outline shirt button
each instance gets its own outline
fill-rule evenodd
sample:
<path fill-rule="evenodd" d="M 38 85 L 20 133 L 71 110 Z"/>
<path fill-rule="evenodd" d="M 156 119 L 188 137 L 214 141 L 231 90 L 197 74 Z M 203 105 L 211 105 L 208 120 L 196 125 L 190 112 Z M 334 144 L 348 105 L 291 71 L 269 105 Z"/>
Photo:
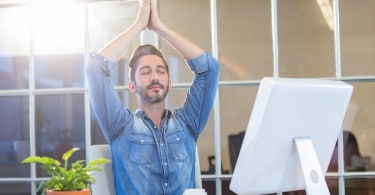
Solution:
<path fill-rule="evenodd" d="M 164 166 L 168 166 L 167 165 L 166 161 L 165 163 L 163 163 Z"/>
<path fill-rule="evenodd" d="M 161 146 L 164 146 L 164 144 L 161 144 Z"/>
<path fill-rule="evenodd" d="M 176 141 L 179 141 L 181 139 L 178 137 L 177 136 Z"/>
<path fill-rule="evenodd" d="M 164 186 L 168 186 L 168 183 L 164 183 Z"/>
<path fill-rule="evenodd" d="M 157 128 L 154 124 L 154 128 L 156 129 Z"/>

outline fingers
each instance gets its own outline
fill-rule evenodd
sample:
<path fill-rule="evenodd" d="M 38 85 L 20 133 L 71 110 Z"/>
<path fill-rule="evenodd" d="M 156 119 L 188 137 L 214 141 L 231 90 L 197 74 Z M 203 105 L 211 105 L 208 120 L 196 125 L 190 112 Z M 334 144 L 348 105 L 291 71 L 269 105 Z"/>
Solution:
<path fill-rule="evenodd" d="M 151 4 L 151 0 L 139 0 L 140 9 L 150 9 Z"/>
<path fill-rule="evenodd" d="M 150 4 L 151 0 L 139 0 L 139 3 L 140 7 L 146 4 Z"/>
<path fill-rule="evenodd" d="M 140 8 L 138 12 L 137 21 L 142 27 L 142 29 L 145 29 L 147 26 L 149 22 L 150 14 L 150 0 L 139 0 L 140 4 Z"/>
<path fill-rule="evenodd" d="M 157 5 L 156 5 L 154 0 L 149 0 L 150 2 L 150 7 L 151 11 L 156 18 L 158 16 L 157 9 L 156 10 Z"/>
<path fill-rule="evenodd" d="M 150 0 L 150 19 L 148 24 L 148 28 L 154 30 L 155 30 L 159 27 L 160 23 L 160 20 L 158 15 L 157 10 L 155 3 L 155 1 L 154 0 Z"/>

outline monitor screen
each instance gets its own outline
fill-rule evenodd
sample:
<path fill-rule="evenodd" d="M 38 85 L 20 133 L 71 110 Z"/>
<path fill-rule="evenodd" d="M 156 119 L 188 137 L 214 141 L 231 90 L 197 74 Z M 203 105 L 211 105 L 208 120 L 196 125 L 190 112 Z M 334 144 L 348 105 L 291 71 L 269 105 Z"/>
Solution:
<path fill-rule="evenodd" d="M 343 120 L 349 103 L 353 88 L 345 82 L 313 79 L 281 78 L 270 78 L 266 77 L 261 81 L 256 98 L 255 103 L 248 124 L 230 185 L 230 189 L 237 194 L 262 194 L 291 191 L 305 189 L 305 184 L 297 151 L 293 141 L 297 137 L 308 137 L 311 141 L 323 173 L 325 174 L 338 136 L 342 127 Z"/>

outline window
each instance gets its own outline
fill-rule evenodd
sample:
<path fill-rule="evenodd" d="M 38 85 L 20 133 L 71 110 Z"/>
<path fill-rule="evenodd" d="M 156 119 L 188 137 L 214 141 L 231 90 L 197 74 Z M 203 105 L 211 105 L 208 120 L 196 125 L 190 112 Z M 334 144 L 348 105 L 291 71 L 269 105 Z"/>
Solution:
<path fill-rule="evenodd" d="M 176 1 L 172 0 L 158 0 L 158 8 L 162 20 L 172 28 L 214 54 L 220 60 L 221 68 L 219 91 L 207 125 L 198 142 L 202 175 L 207 194 L 230 194 L 229 185 L 233 168 L 233 143 L 228 140 L 231 135 L 240 135 L 246 128 L 260 80 L 267 76 L 332 79 L 346 81 L 354 86 L 354 91 L 343 127 L 345 131 L 341 134 L 326 179 L 332 194 L 368 194 L 375 192 L 375 150 L 373 146 L 375 142 L 375 43 L 375 2 L 371 0 L 268 0 L 218 0 L 214 1 L 202 0 Z M 19 164 L 21 160 L 31 154 L 57 156 L 72 146 L 81 148 L 77 158 L 86 158 L 86 146 L 106 142 L 91 111 L 84 71 L 88 57 L 129 26 L 135 19 L 139 1 L 103 1 L 63 1 L 53 4 L 43 1 L 27 4 L 17 2 L 0 3 L 0 122 L 0 194 L 36 194 L 35 187 L 46 174 L 28 165 Z M 183 65 L 184 61 L 165 41 L 159 38 L 158 45 L 165 53 L 170 66 L 171 78 L 174 86 L 167 101 L 170 109 L 182 103 L 193 75 L 189 69 Z M 121 60 L 117 73 L 113 77 L 119 96 L 128 107 L 136 109 L 136 98 L 126 90 L 127 80 L 127 61 L 133 47 L 130 47 Z M 348 141 L 354 137 L 356 144 L 351 153 Z M 141 41 L 134 41 L 133 46 L 138 45 Z"/>

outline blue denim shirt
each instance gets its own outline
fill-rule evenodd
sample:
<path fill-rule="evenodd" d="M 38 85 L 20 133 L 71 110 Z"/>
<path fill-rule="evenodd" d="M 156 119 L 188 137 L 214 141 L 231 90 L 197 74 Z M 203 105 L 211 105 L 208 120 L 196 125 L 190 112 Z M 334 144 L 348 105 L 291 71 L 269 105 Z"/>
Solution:
<path fill-rule="evenodd" d="M 127 108 L 124 108 L 111 81 L 111 73 L 117 65 L 115 62 L 108 61 L 98 54 L 91 57 L 86 70 L 89 82 L 90 95 L 92 107 L 103 133 L 111 147 L 113 169 L 116 193 L 120 195 L 127 194 L 182 194 L 185 188 L 195 188 L 195 156 L 196 142 L 207 122 L 215 96 L 217 90 L 219 73 L 219 63 L 207 51 L 200 56 L 187 62 L 191 70 L 196 74 L 183 105 L 175 110 L 165 110 L 160 129 L 154 124 L 144 111 L 140 110 L 133 112 Z"/>

